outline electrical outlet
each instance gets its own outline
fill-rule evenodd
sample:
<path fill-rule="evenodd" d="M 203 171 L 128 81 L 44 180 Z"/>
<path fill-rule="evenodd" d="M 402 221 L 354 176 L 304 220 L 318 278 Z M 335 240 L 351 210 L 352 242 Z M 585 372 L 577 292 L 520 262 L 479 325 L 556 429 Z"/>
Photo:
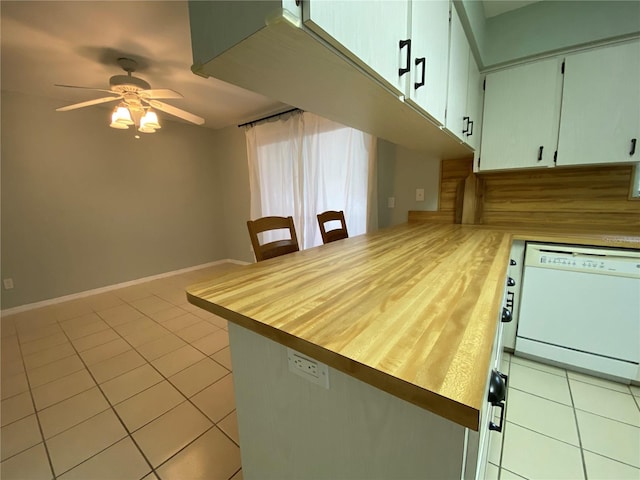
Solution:
<path fill-rule="evenodd" d="M 291 372 L 327 389 L 329 388 L 328 367 L 329 366 L 289 348 L 287 348 L 288 365 Z"/>
<path fill-rule="evenodd" d="M 4 288 L 7 290 L 13 289 L 14 287 L 13 279 L 11 278 L 7 278 L 3 280 L 3 282 Z"/>
<path fill-rule="evenodd" d="M 418 188 L 420 189 L 416 189 L 416 201 L 424 201 L 424 189 L 422 188 Z"/>

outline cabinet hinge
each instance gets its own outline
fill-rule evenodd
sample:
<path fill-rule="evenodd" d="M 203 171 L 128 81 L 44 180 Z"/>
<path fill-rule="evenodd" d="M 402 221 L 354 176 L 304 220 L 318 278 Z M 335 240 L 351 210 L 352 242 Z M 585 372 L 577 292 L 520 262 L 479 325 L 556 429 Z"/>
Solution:
<path fill-rule="evenodd" d="M 554 166 L 556 165 L 557 159 L 557 152 L 558 154 L 557 149 L 554 153 L 553 162 L 554 160 Z"/>
<path fill-rule="evenodd" d="M 452 4 L 450 4 L 449 9 L 449 22 L 451 22 L 452 18 L 452 12 L 451 7 L 452 9 Z"/>
<path fill-rule="evenodd" d="M 486 76 L 483 80 L 483 91 L 486 91 Z"/>
<path fill-rule="evenodd" d="M 565 61 L 563 61 L 561 67 L 561 74 L 564 74 L 565 72 Z"/>
<path fill-rule="evenodd" d="M 477 166 L 479 171 L 480 167 L 480 163 L 481 159 L 482 158 L 478 157 L 478 164 Z"/>

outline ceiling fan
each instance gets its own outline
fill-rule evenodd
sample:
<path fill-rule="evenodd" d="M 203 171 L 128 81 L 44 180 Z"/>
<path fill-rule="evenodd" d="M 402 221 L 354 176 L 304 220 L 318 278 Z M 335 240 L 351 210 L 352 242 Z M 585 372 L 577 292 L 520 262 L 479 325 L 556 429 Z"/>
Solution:
<path fill-rule="evenodd" d="M 56 111 L 67 111 L 94 105 L 121 100 L 115 108 L 112 115 L 111 127 L 124 129 L 135 124 L 140 132 L 147 133 L 152 133 L 160 126 L 157 119 L 157 115 L 152 111 L 151 107 L 200 126 L 205 122 L 203 118 L 173 106 L 157 100 L 158 99 L 183 98 L 182 94 L 170 89 L 151 89 L 149 83 L 139 77 L 135 77 L 131 74 L 136 70 L 137 64 L 134 60 L 127 58 L 120 58 L 116 61 L 126 71 L 128 75 L 115 75 L 110 78 L 110 90 L 69 85 L 54 85 L 59 87 L 83 89 L 110 93 L 109 96 L 57 108 Z"/>

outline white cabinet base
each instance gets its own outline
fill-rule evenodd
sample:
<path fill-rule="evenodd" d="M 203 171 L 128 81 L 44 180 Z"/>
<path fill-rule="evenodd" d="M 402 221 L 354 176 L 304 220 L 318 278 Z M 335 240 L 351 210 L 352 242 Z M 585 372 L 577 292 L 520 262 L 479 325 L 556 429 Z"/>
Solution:
<path fill-rule="evenodd" d="M 473 473 L 478 449 L 478 432 L 474 432 L 329 367 L 329 389 L 319 386 L 289 371 L 285 346 L 229 322 L 229 330 L 243 472 L 244 479 L 291 479 L 300 480 L 312 478 L 349 479 L 359 478 L 374 479 L 461 478 L 464 466 Z M 464 460 L 466 446 L 471 457 Z M 465 443 L 465 431 L 469 435 Z"/>

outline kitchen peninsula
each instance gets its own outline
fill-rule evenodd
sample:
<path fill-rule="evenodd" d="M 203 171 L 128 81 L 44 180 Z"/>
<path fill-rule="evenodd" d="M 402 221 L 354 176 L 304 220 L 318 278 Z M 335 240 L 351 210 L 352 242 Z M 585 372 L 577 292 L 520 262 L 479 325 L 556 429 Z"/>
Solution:
<path fill-rule="evenodd" d="M 418 224 L 407 224 L 257 263 L 188 289 L 189 302 L 228 319 L 244 471 L 245 478 L 410 478 L 430 472 L 434 478 L 474 478 L 480 442 L 478 438 L 486 403 L 486 394 L 503 297 L 511 234 L 466 226 Z M 328 366 L 328 389 L 310 382 L 288 371 L 287 347 Z"/>
<path fill-rule="evenodd" d="M 500 367 L 502 307 L 512 239 L 635 248 L 640 248 L 640 236 L 576 232 L 568 233 L 546 228 L 513 231 L 507 228 L 412 222 L 246 266 L 186 290 L 189 302 L 228 319 L 244 478 L 255 478 L 483 478 L 489 442 L 502 437 L 488 429 L 489 419 L 500 410 L 491 408 L 487 398 L 490 371 Z M 292 357 L 312 360 L 306 366 L 320 372 L 323 363 L 327 365 L 328 382 L 316 384 L 289 371 Z"/>

